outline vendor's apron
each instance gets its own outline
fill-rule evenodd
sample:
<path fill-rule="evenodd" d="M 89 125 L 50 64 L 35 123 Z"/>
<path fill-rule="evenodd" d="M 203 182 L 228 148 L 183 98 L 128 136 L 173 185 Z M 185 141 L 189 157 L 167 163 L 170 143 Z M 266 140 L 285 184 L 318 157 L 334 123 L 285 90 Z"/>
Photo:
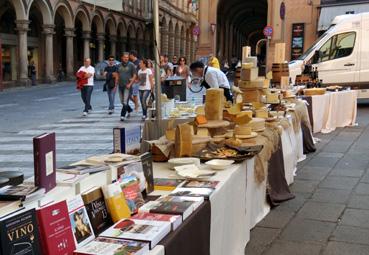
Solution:
<path fill-rule="evenodd" d="M 232 96 L 229 88 L 219 87 L 222 88 L 224 92 L 224 96 L 225 96 L 227 101 L 229 101 L 233 102 L 233 96 Z M 205 76 L 208 70 L 208 66 L 207 68 L 206 66 L 204 74 L 204 79 L 201 84 L 201 86 L 207 88 L 205 89 L 209 89 L 212 87 L 206 82 L 205 77 Z"/>

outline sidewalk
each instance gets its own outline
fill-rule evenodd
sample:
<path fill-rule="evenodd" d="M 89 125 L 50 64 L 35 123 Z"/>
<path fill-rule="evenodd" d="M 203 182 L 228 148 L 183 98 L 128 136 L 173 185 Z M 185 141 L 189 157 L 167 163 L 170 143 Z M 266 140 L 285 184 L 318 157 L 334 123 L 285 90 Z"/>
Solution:
<path fill-rule="evenodd" d="M 271 211 L 269 215 L 252 230 L 251 239 L 246 248 L 246 255 L 257 255 L 261 254 L 274 255 L 369 255 L 369 249 L 369 113 L 369 106 L 361 106 L 358 110 L 358 127 L 342 128 L 330 134 L 316 134 L 322 140 L 317 146 L 318 150 L 298 166 L 298 172 L 291 190 L 297 197 L 293 200 L 286 202 Z"/>

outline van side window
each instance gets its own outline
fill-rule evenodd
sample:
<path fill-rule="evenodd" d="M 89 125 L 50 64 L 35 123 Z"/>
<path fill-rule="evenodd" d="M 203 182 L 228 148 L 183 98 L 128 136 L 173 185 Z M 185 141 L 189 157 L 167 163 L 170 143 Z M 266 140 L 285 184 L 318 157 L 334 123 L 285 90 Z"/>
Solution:
<path fill-rule="evenodd" d="M 347 32 L 349 33 L 344 33 L 336 35 L 331 38 L 320 48 L 319 53 L 319 61 L 317 62 L 322 62 L 330 60 L 337 59 L 349 56 L 352 52 L 354 48 L 356 36 L 356 32 Z"/>

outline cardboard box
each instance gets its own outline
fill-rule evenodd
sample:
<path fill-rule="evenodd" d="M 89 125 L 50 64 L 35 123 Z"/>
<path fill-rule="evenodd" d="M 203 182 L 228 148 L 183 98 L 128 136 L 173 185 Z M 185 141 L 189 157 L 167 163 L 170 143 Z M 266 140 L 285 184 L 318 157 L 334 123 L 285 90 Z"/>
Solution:
<path fill-rule="evenodd" d="M 254 68 L 242 69 L 241 68 L 241 72 L 240 79 L 242 81 L 253 81 L 257 79 L 258 77 L 258 68 L 252 67 Z"/>
<path fill-rule="evenodd" d="M 241 90 L 243 89 L 260 88 L 260 89 L 264 87 L 264 83 L 265 79 L 262 77 L 258 77 L 258 78 L 252 81 L 239 81 L 238 85 Z"/>
<path fill-rule="evenodd" d="M 276 43 L 275 46 L 274 63 L 284 63 L 286 59 L 285 52 L 285 47 L 286 47 L 285 43 Z"/>

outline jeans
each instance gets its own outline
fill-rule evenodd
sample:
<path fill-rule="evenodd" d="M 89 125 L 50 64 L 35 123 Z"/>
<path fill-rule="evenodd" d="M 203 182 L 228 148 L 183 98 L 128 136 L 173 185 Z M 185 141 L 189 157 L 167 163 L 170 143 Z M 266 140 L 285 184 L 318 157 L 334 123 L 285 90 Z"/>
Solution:
<path fill-rule="evenodd" d="M 151 93 L 151 90 L 140 90 L 139 93 L 140 100 L 143 113 L 143 116 L 147 117 L 147 100 Z"/>
<path fill-rule="evenodd" d="M 109 101 L 109 110 L 114 110 L 115 100 L 116 89 L 115 88 L 113 89 L 109 89 L 108 87 L 107 92 L 107 93 Z"/>
<path fill-rule="evenodd" d="M 93 89 L 93 86 L 84 86 L 81 90 L 81 95 L 83 102 L 85 105 L 84 112 L 89 112 L 87 111 L 92 110 L 91 103 L 91 97 Z"/>
<path fill-rule="evenodd" d="M 132 110 L 130 106 L 129 105 L 130 90 L 125 87 L 126 86 L 119 86 L 119 95 L 121 103 L 123 107 L 122 106 L 121 115 L 122 117 L 126 117 L 125 116 L 128 110 L 128 113 L 132 112 Z"/>

